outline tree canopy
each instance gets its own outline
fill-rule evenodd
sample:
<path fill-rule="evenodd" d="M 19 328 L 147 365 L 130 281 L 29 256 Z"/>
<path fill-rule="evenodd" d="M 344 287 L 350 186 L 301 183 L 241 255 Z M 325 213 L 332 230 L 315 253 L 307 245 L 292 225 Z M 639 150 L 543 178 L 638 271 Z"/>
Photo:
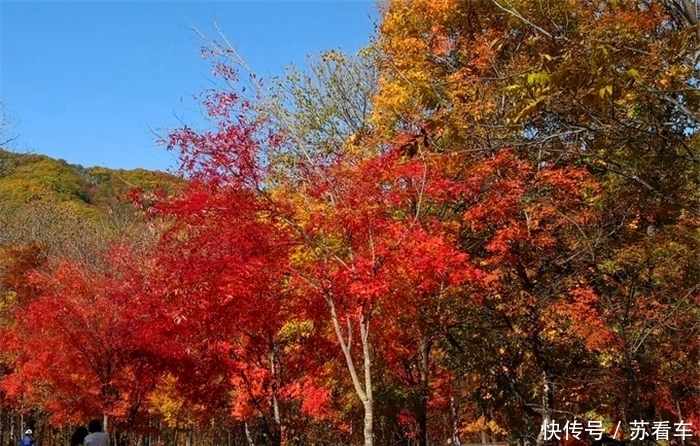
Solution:
<path fill-rule="evenodd" d="M 5 288 L 0 335 L 5 370 L 0 385 L 10 408 L 47 416 L 47 422 L 60 427 L 97 412 L 109 418 L 119 443 L 155 437 L 169 444 L 353 444 L 376 445 L 496 442 L 555 444 L 541 427 L 593 422 L 618 438 L 637 440 L 636 422 L 667 423 L 700 436 L 700 174 L 697 13 L 687 1 L 635 0 L 388 0 L 380 5 L 381 19 L 372 45 L 355 56 L 332 50 L 310 60 L 309 70 L 292 69 L 269 86 L 246 71 L 232 47 L 211 40 L 203 51 L 221 83 L 201 95 L 209 126 L 176 128 L 162 143 L 181 156 L 180 181 L 144 171 L 121 172 L 78 168 L 43 157 L 21 158 L 0 152 L 0 203 L 39 203 L 59 235 L 45 229 L 24 235 L 33 214 L 20 211 L 15 235 L 0 238 L 0 285 Z M 99 211 L 75 223 L 61 213 L 108 208 L 113 221 L 108 231 L 80 229 L 105 223 Z M 123 185 L 136 186 L 133 205 L 114 199 L 127 192 Z M 687 439 L 672 435 L 667 444 L 686 444 Z M 589 443 L 586 437 L 561 444 Z"/>

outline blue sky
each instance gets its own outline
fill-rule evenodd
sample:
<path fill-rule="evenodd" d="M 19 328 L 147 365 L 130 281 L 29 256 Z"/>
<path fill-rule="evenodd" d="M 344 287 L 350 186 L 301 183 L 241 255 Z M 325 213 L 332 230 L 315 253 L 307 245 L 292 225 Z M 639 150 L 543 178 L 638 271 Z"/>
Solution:
<path fill-rule="evenodd" d="M 215 22 L 251 68 L 263 78 L 281 75 L 284 67 L 292 63 L 304 66 L 307 55 L 338 48 L 353 53 L 368 43 L 378 19 L 374 1 L 229 1 L 225 2 L 139 1 L 107 2 L 97 1 L 57 2 L 0 0 L 0 100 L 17 120 L 15 150 L 40 153 L 86 166 L 98 165 L 119 168 L 174 169 L 177 158 L 155 143 L 156 138 L 151 129 L 163 134 L 182 120 L 187 123 L 199 120 L 200 112 L 192 97 L 212 85 L 209 62 L 200 59 L 199 48 L 203 42 L 191 29 L 201 29 L 207 36 L 216 37 Z"/>

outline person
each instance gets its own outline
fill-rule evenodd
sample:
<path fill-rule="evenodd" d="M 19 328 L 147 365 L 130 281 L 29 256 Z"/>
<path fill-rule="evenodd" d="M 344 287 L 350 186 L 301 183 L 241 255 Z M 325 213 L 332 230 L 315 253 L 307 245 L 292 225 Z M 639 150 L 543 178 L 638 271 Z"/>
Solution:
<path fill-rule="evenodd" d="M 70 440 L 70 446 L 75 446 L 84 445 L 85 438 L 89 434 L 87 427 L 80 425 L 76 430 Z"/>
<path fill-rule="evenodd" d="M 20 440 L 19 445 L 20 446 L 34 446 L 35 442 L 33 438 L 33 431 L 30 429 L 26 429 L 24 433 L 24 437 Z"/>
<path fill-rule="evenodd" d="M 89 434 L 85 438 L 83 444 L 85 446 L 109 446 L 109 438 L 107 434 L 102 431 L 102 423 L 98 420 L 93 420 L 88 424 L 88 428 Z"/>

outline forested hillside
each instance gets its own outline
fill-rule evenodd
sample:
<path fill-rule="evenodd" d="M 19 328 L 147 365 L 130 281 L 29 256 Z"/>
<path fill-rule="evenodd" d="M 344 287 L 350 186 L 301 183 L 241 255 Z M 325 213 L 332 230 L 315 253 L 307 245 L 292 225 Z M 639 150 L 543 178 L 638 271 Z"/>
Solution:
<path fill-rule="evenodd" d="M 0 148 L 0 196 L 3 206 L 16 207 L 40 201 L 65 204 L 87 214 L 94 212 L 106 212 L 119 202 L 129 203 L 125 193 L 134 188 L 154 189 L 158 186 L 164 186 L 175 178 L 171 175 L 159 172 L 152 172 L 141 169 L 131 170 L 116 170 L 100 167 L 85 167 L 68 163 L 64 160 L 57 160 L 43 155 L 12 152 Z"/>
<path fill-rule="evenodd" d="M 130 194 L 136 191 L 163 192 L 173 189 L 180 181 L 172 175 L 138 169 L 129 171 L 74 165 L 42 155 L 16 153 L 0 149 L 0 219 L 3 229 L 0 233 L 0 245 L 4 249 L 16 249 L 22 246 L 39 245 L 52 254 L 57 253 L 76 255 L 89 255 L 86 244 L 91 243 L 95 245 L 90 249 L 98 249 L 99 244 L 105 246 L 110 239 L 118 238 L 126 231 L 135 227 L 140 219 L 142 225 L 144 220 L 135 209 Z"/>
<path fill-rule="evenodd" d="M 175 129 L 161 142 L 181 160 L 179 181 L 158 173 L 85 169 L 43 157 L 3 154 L 0 194 L 4 222 L 0 268 L 3 291 L 0 338 L 3 441 L 7 441 L 7 423 L 39 428 L 41 446 L 60 444 L 76 424 L 103 417 L 116 446 L 395 445 L 491 444 L 583 446 L 607 436 L 640 444 L 697 445 L 700 429 L 700 41 L 698 9 L 682 0 L 389 0 L 381 4 L 381 20 L 371 46 L 354 56 L 331 50 L 285 78 L 264 82 L 250 74 L 231 45 L 208 40 L 202 52 L 220 83 L 201 95 L 208 125 Z"/>

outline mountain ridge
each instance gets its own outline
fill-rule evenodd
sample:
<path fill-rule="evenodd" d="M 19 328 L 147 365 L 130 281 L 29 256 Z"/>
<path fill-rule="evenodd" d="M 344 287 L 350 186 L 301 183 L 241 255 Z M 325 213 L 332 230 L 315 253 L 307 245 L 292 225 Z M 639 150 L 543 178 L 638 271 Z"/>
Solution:
<path fill-rule="evenodd" d="M 56 159 L 46 155 L 14 152 L 0 147 L 0 206 L 20 206 L 38 201 L 49 201 L 55 203 L 66 204 L 87 210 L 93 207 L 106 212 L 117 203 L 127 203 L 127 193 L 135 188 L 153 191 L 159 188 L 169 188 L 183 180 L 169 173 L 138 168 L 134 169 L 116 169 L 98 166 L 90 167 L 70 163 L 63 159 Z"/>

